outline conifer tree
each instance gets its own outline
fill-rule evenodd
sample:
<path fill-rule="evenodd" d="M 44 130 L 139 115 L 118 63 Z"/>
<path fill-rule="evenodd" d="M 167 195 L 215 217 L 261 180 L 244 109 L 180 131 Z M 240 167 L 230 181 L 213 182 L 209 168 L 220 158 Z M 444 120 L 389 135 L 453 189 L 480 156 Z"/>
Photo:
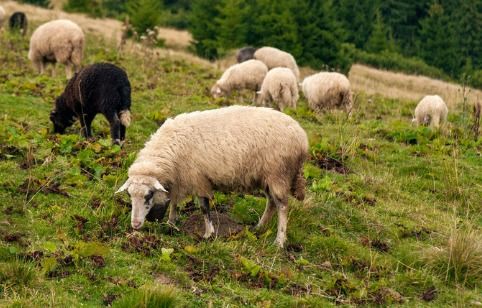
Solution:
<path fill-rule="evenodd" d="M 428 16 L 421 21 L 419 55 L 429 64 L 441 68 L 447 73 L 455 77 L 460 69 L 459 57 L 456 53 L 456 40 L 453 29 L 451 25 L 449 17 L 445 14 L 444 7 L 440 4 L 435 2 L 429 7 Z"/>
<path fill-rule="evenodd" d="M 194 39 L 194 47 L 197 54 L 212 60 L 218 56 L 218 46 L 217 33 L 219 25 L 216 18 L 219 14 L 220 5 L 222 0 L 195 0 L 192 5 L 192 9 L 189 20 L 189 29 Z"/>

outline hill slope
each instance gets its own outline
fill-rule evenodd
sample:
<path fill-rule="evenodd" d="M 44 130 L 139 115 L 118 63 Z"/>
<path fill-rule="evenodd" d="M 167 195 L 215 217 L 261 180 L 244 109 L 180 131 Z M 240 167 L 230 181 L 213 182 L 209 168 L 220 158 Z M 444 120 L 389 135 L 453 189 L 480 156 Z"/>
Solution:
<path fill-rule="evenodd" d="M 480 241 L 482 221 L 482 186 L 481 141 L 474 141 L 468 130 L 468 115 L 461 112 L 460 106 L 452 106 L 448 128 L 441 132 L 410 126 L 410 119 L 415 103 L 360 94 L 352 118 L 338 112 L 316 115 L 309 111 L 303 99 L 297 110 L 287 110 L 308 131 L 312 156 L 304 171 L 308 181 L 308 199 L 303 203 L 290 201 L 287 250 L 279 252 L 274 245 L 275 221 L 265 234 L 254 235 L 246 228 L 256 223 L 264 208 L 264 199 L 260 197 L 216 194 L 213 209 L 243 232 L 207 241 L 197 239 L 192 231 L 198 209 L 187 200 L 182 208 L 179 226 L 188 223 L 181 231 L 170 230 L 164 223 L 150 223 L 138 233 L 131 230 L 128 197 L 112 195 L 125 179 L 127 169 L 147 139 L 167 117 L 188 111 L 212 108 L 235 103 L 249 103 L 250 93 L 223 100 L 212 100 L 207 91 L 220 73 L 211 67 L 163 57 L 148 49 L 118 55 L 110 42 L 89 34 L 85 63 L 108 61 L 127 69 L 133 88 L 133 124 L 127 131 L 128 144 L 122 149 L 110 146 L 107 122 L 99 116 L 93 126 L 95 139 L 87 141 L 79 137 L 78 123 L 64 135 L 51 135 L 48 116 L 55 98 L 66 84 L 61 71 L 54 77 L 35 75 L 27 61 L 28 39 L 2 34 L 0 60 L 0 292 L 0 306 L 98 306 L 110 304 L 126 307 L 143 300 L 157 306 L 174 299 L 182 306 L 312 306 L 404 303 L 408 306 L 464 306 L 481 303 L 480 259 L 459 260 L 452 258 L 463 249 L 471 249 L 480 254 Z"/>

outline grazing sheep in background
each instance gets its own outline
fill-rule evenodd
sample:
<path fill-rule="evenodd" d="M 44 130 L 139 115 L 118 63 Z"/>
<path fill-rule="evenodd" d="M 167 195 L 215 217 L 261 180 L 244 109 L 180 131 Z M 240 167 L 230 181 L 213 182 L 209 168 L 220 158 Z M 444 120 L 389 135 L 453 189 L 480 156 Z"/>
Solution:
<path fill-rule="evenodd" d="M 428 95 L 421 100 L 416 107 L 415 112 L 415 118 L 411 121 L 419 125 L 429 125 L 435 128 L 437 128 L 447 120 L 448 109 L 446 104 L 440 96 L 436 95 Z"/>
<path fill-rule="evenodd" d="M 9 19 L 9 25 L 10 31 L 19 31 L 23 37 L 27 32 L 27 28 L 28 24 L 26 14 L 18 11 L 13 13 Z"/>
<path fill-rule="evenodd" d="M 269 70 L 276 67 L 285 67 L 291 69 L 295 75 L 298 81 L 300 77 L 299 69 L 296 62 L 296 61 L 292 55 L 286 52 L 276 48 L 270 47 L 263 47 L 256 50 L 254 54 L 254 58 L 261 61 L 265 63 Z"/>
<path fill-rule="evenodd" d="M 0 29 L 1 29 L 6 18 L 6 13 L 3 7 L 1 5 L 0 8 Z"/>
<path fill-rule="evenodd" d="M 244 47 L 239 50 L 238 50 L 236 58 L 238 63 L 241 63 L 254 58 L 254 53 L 255 53 L 257 49 L 253 47 Z"/>
<path fill-rule="evenodd" d="M 296 108 L 296 105 L 299 98 L 298 89 L 298 83 L 296 78 L 291 69 L 279 67 L 273 69 L 268 72 L 262 84 L 261 89 L 257 94 L 259 95 L 257 98 L 257 103 L 266 106 L 270 102 L 275 102 L 279 110 L 283 111 L 285 107 L 289 107 Z"/>
<path fill-rule="evenodd" d="M 43 73 L 47 63 L 54 63 L 58 62 L 65 65 L 67 78 L 72 77 L 72 65 L 76 72 L 80 67 L 83 56 L 85 37 L 81 28 L 72 21 L 60 19 L 45 23 L 37 28 L 32 35 L 30 42 L 29 58 L 32 62 L 39 73 Z"/>
<path fill-rule="evenodd" d="M 350 83 L 347 77 L 342 74 L 334 72 L 321 72 L 305 78 L 301 86 L 304 95 L 308 101 L 310 108 L 315 111 L 319 112 L 325 109 L 340 108 L 345 108 L 346 112 L 350 112 L 352 107 L 352 93 L 350 89 Z"/>
<path fill-rule="evenodd" d="M 256 60 L 249 60 L 242 63 L 232 65 L 232 66 L 227 69 L 211 89 L 211 93 L 215 98 L 229 95 L 232 90 L 238 90 L 247 89 L 255 91 L 259 90 L 264 79 L 268 71 L 268 69 L 263 62 Z"/>
<path fill-rule="evenodd" d="M 303 163 L 307 157 L 308 145 L 307 135 L 297 122 L 287 115 L 269 108 L 241 106 L 231 106 L 226 108 L 183 114 L 168 120 L 153 134 L 128 171 L 129 178 L 117 192 L 128 191 L 132 202 L 131 224 L 134 229 L 141 228 L 148 213 L 153 206 L 166 208 L 171 203 L 168 223 L 175 224 L 177 203 L 190 195 L 199 196 L 205 224 L 205 238 L 210 237 L 214 231 L 209 212 L 209 200 L 213 198 L 213 190 L 220 190 L 226 192 L 236 191 L 248 193 L 258 189 L 264 190 L 268 200 L 264 213 L 256 227 L 260 229 L 264 227 L 278 208 L 278 231 L 275 243 L 282 247 L 286 239 L 288 200 L 290 194 L 300 200 L 304 198 L 305 180 L 303 176 Z"/>
<path fill-rule="evenodd" d="M 54 132 L 61 133 L 75 121 L 74 117 L 78 118 L 81 124 L 83 137 L 91 137 L 91 124 L 96 114 L 101 113 L 106 117 L 110 124 L 110 130 L 113 143 L 121 145 L 125 139 L 126 126 L 129 126 L 131 118 L 130 110 L 131 100 L 131 86 L 125 71 L 114 65 L 106 63 L 89 65 L 76 74 L 68 83 L 62 95 L 57 98 L 55 104 L 55 109 L 50 113 L 50 118 L 54 125 Z"/>

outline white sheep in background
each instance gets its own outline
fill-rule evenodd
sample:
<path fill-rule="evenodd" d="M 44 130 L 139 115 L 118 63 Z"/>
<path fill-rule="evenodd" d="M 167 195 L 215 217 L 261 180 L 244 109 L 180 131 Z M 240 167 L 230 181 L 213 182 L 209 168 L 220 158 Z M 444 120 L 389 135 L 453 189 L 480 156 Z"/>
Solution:
<path fill-rule="evenodd" d="M 211 89 L 211 93 L 215 98 L 229 95 L 232 90 L 240 90 L 247 89 L 255 91 L 259 90 L 268 70 L 267 66 L 263 62 L 256 60 L 250 60 L 233 65 L 227 69 Z"/>
<path fill-rule="evenodd" d="M 4 22 L 5 22 L 6 18 L 6 12 L 2 6 L 0 6 L 0 31 L 2 27 Z"/>
<path fill-rule="evenodd" d="M 245 106 L 232 106 L 219 109 L 182 114 L 165 122 L 145 145 L 128 171 L 129 178 L 117 192 L 128 190 L 132 203 L 131 225 L 135 229 L 141 228 L 148 213 L 153 206 L 166 208 L 170 202 L 169 224 L 175 224 L 177 203 L 190 195 L 199 197 L 205 221 L 205 238 L 210 237 L 214 231 L 209 212 L 209 200 L 213 198 L 213 189 L 228 192 L 235 191 L 248 193 L 260 189 L 264 190 L 268 200 L 267 206 L 256 228 L 263 228 L 278 209 L 278 231 L 275 243 L 282 247 L 286 239 L 286 232 L 289 194 L 300 200 L 304 199 L 305 180 L 303 176 L 303 163 L 307 157 L 308 145 L 307 135 L 298 123 L 289 116 L 269 108 Z"/>
<path fill-rule="evenodd" d="M 415 110 L 415 118 L 411 121 L 419 125 L 429 125 L 435 128 L 437 128 L 447 120 L 448 109 L 446 104 L 440 96 L 436 95 L 428 95 L 423 98 L 418 104 Z"/>
<path fill-rule="evenodd" d="M 39 73 L 44 73 L 46 63 L 54 63 L 58 62 L 65 65 L 67 78 L 71 78 L 72 74 L 72 65 L 76 72 L 80 67 L 83 56 L 85 37 L 81 28 L 76 24 L 69 20 L 60 19 L 45 23 L 38 27 L 34 32 L 30 40 L 29 58 L 32 62 Z"/>
<path fill-rule="evenodd" d="M 319 112 L 325 109 L 340 108 L 345 108 L 346 112 L 350 112 L 352 107 L 352 93 L 350 89 L 350 83 L 347 77 L 342 74 L 334 72 L 321 72 L 305 78 L 302 83 L 301 87 L 304 95 L 308 101 L 310 108 L 315 111 Z"/>
<path fill-rule="evenodd" d="M 273 47 L 263 47 L 256 50 L 254 54 L 254 59 L 260 60 L 266 64 L 269 70 L 276 67 L 285 67 L 291 69 L 295 75 L 298 81 L 300 77 L 299 69 L 296 62 L 293 56 L 289 53 Z"/>
<path fill-rule="evenodd" d="M 287 107 L 296 108 L 296 105 L 299 98 L 298 87 L 298 83 L 296 78 L 291 69 L 282 67 L 274 68 L 268 72 L 262 84 L 260 92 L 258 92 L 257 103 L 265 106 L 271 102 L 275 102 L 279 110 L 283 111 Z"/>

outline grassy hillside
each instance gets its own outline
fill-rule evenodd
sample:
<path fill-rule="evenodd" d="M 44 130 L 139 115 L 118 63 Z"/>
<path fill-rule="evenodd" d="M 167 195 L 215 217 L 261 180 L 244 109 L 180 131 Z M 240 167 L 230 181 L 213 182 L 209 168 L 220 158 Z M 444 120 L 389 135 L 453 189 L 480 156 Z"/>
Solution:
<path fill-rule="evenodd" d="M 359 93 L 355 111 L 351 119 L 338 112 L 316 115 L 309 111 L 303 98 L 298 109 L 286 111 L 308 131 L 312 156 L 305 168 L 308 196 L 304 203 L 290 201 L 287 250 L 278 250 L 273 244 L 276 230 L 274 221 L 266 233 L 259 235 L 249 232 L 264 210 L 264 199 L 259 197 L 217 194 L 213 206 L 219 217 L 241 232 L 206 241 L 196 237 L 194 223 L 200 211 L 188 199 L 182 208 L 178 231 L 172 230 L 164 223 L 149 223 L 139 232 L 133 232 L 130 226 L 130 210 L 127 196 L 113 194 L 126 178 L 127 169 L 147 139 L 167 117 L 184 112 L 249 102 L 250 94 L 236 95 L 229 99 L 214 100 L 208 96 L 208 90 L 220 72 L 178 60 L 158 57 L 147 49 L 118 55 L 114 47 L 96 37 L 88 36 L 85 64 L 107 60 L 127 69 L 133 88 L 133 123 L 127 132 L 128 141 L 124 148 L 110 145 L 107 121 L 100 116 L 93 122 L 94 139 L 86 141 L 80 137 L 78 123 L 64 135 L 53 135 L 48 117 L 55 97 L 65 86 L 63 69 L 59 68 L 56 77 L 36 76 L 27 61 L 28 40 L 3 33 L 0 42 L 0 306 L 28 307 L 37 306 L 103 306 L 132 307 L 133 303 L 151 307 L 175 305 L 186 306 L 256 306 L 260 307 L 399 304 L 410 306 L 464 306 L 481 303 L 482 141 L 475 141 L 469 133 L 469 116 L 454 106 L 450 111 L 448 127 L 441 132 L 411 126 L 410 121 L 415 102 L 389 99 Z"/>

